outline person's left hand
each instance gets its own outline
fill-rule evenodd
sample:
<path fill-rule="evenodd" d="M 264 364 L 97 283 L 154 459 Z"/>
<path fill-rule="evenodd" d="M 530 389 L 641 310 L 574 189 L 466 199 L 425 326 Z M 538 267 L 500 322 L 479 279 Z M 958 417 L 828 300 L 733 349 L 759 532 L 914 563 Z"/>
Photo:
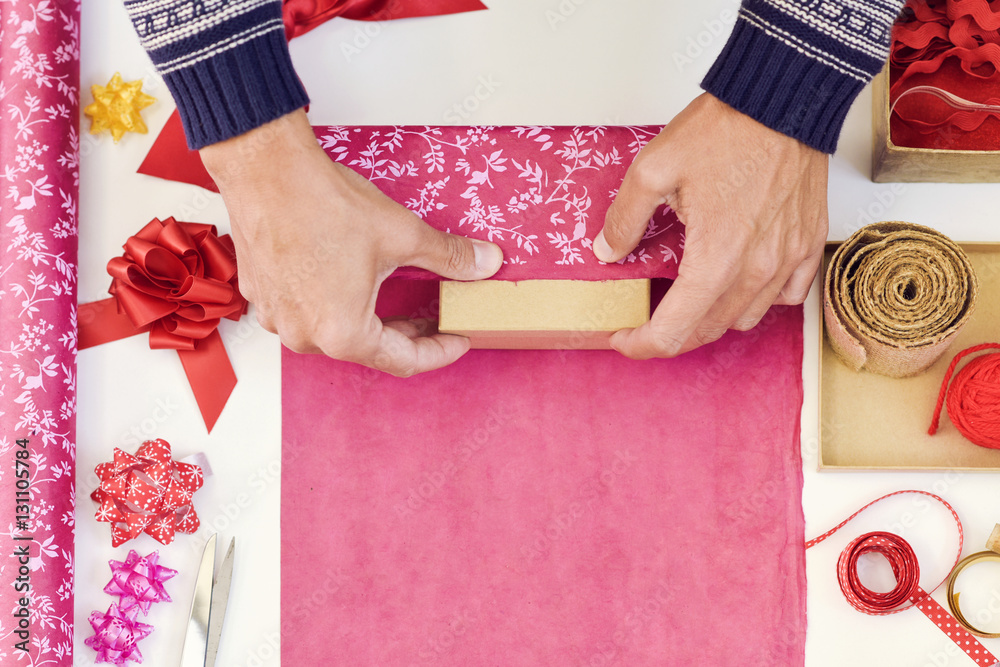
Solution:
<path fill-rule="evenodd" d="M 827 196 L 828 155 L 763 125 L 706 93 L 697 98 L 640 152 L 629 169 L 601 231 L 593 241 L 594 253 L 605 263 L 621 260 L 638 245 L 655 210 L 667 203 L 686 226 L 686 240 L 678 276 L 647 324 L 615 333 L 610 341 L 613 348 L 632 358 L 671 357 L 717 340 L 729 329 L 748 330 L 754 327 L 773 304 L 799 304 L 804 300 L 820 264 L 828 227 Z"/>

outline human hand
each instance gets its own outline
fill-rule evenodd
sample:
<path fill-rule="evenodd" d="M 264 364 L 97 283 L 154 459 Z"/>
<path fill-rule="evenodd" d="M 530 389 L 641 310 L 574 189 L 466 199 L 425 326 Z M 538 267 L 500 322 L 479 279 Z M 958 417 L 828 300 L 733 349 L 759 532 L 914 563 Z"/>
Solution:
<path fill-rule="evenodd" d="M 464 337 L 424 332 L 416 321 L 381 321 L 373 312 L 379 286 L 398 266 L 416 266 L 455 280 L 485 279 L 499 270 L 503 255 L 497 245 L 436 231 L 410 211 L 392 201 L 362 176 L 331 160 L 319 146 L 304 112 L 300 110 L 238 137 L 203 148 L 200 152 L 207 169 L 218 185 L 229 212 L 238 261 L 240 290 L 257 308 L 257 318 L 264 328 L 279 335 L 283 344 L 296 352 L 319 353 L 372 367 L 403 377 L 445 366 L 469 351 L 470 341 Z"/>
<path fill-rule="evenodd" d="M 610 345 L 631 358 L 672 357 L 718 339 L 729 329 L 748 330 L 754 328 L 772 304 L 798 304 L 804 301 L 821 260 L 828 229 L 827 193 L 828 155 L 773 130 L 705 93 L 697 98 L 636 156 L 606 217 L 604 228 L 594 240 L 594 252 L 602 261 L 613 262 L 625 257 L 640 241 L 655 210 L 667 203 L 686 226 L 685 248 L 676 279 L 646 325 L 614 333 Z"/>

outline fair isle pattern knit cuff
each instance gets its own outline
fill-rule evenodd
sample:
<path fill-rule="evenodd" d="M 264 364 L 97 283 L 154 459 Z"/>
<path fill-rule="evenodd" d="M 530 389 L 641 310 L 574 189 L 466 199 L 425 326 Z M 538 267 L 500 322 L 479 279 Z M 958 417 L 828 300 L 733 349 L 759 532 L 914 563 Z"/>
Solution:
<path fill-rule="evenodd" d="M 281 0 L 125 0 L 125 5 L 141 42 L 171 91 L 180 112 L 189 146 L 194 150 L 241 134 L 308 104 L 308 97 L 293 69 L 284 34 Z"/>
<path fill-rule="evenodd" d="M 729 105 L 774 129 L 827 153 L 834 152 L 848 109 L 863 88 L 883 67 L 887 59 L 892 24 L 904 4 L 904 0 L 744 0 L 734 30 L 722 52 L 702 82 L 704 89 Z"/>

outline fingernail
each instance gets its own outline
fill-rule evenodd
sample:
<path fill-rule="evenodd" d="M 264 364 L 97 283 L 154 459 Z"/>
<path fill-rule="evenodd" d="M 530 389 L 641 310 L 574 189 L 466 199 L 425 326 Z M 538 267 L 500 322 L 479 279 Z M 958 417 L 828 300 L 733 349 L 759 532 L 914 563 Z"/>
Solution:
<path fill-rule="evenodd" d="M 603 262 L 612 262 L 613 252 L 610 246 L 606 241 L 603 230 L 593 239 L 593 250 L 596 257 Z"/>
<path fill-rule="evenodd" d="M 485 277 L 492 275 L 499 269 L 503 261 L 503 257 L 502 252 L 497 245 L 490 243 L 473 241 L 476 270 Z"/>

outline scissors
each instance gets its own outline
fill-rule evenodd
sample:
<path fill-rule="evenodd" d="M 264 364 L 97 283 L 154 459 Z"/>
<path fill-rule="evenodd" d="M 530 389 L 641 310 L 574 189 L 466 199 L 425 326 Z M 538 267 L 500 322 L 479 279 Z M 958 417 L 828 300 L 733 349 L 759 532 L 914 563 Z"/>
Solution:
<path fill-rule="evenodd" d="M 217 534 L 213 534 L 206 544 L 197 578 L 191 607 L 190 618 L 182 652 L 180 667 L 214 667 L 219 646 L 223 624 L 228 602 L 232 578 L 235 538 L 231 542 L 218 574 L 215 576 L 215 569 Z"/>

